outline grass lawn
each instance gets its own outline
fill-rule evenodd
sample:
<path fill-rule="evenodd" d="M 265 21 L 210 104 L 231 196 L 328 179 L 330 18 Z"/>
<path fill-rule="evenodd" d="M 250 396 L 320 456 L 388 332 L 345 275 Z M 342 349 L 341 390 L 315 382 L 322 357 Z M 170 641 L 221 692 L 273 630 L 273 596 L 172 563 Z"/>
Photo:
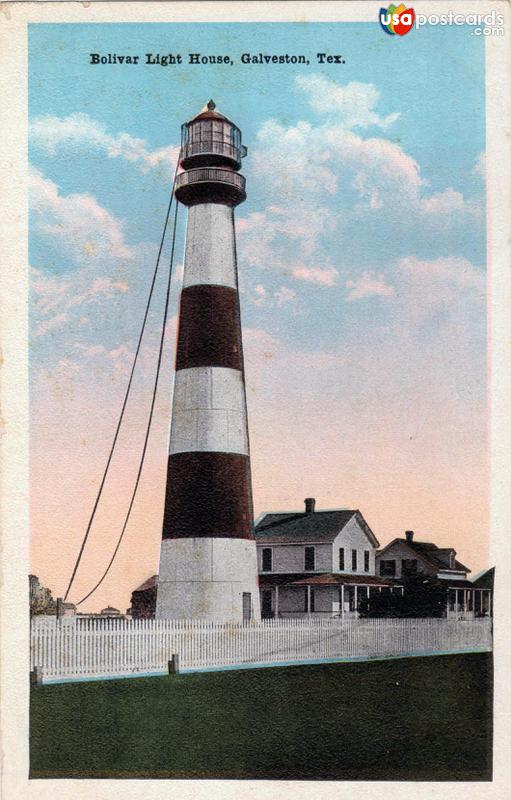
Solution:
<path fill-rule="evenodd" d="M 469 654 L 349 664 L 303 666 L 33 687 L 31 698 L 31 777 L 128 777 L 407 780 L 491 780 L 492 670 L 491 654 Z"/>

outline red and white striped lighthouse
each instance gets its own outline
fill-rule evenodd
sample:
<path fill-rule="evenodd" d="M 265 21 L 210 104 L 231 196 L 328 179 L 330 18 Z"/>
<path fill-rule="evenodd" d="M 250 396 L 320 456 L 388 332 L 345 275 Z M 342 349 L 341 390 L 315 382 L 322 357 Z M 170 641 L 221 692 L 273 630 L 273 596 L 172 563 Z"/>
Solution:
<path fill-rule="evenodd" d="M 260 617 L 256 549 L 254 537 L 251 480 L 235 240 L 234 207 L 245 200 L 245 179 L 238 171 L 247 149 L 241 144 L 241 130 L 217 111 L 211 100 L 204 111 L 182 126 L 181 165 L 184 171 L 177 176 L 175 197 L 188 208 L 183 287 L 181 292 L 174 392 L 156 611 L 157 618 L 202 618 L 234 622 Z"/>

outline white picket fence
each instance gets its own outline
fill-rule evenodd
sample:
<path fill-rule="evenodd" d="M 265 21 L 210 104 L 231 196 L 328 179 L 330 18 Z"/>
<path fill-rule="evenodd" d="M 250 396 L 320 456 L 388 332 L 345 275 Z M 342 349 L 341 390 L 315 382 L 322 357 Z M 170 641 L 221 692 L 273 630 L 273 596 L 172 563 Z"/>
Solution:
<path fill-rule="evenodd" d="M 31 669 L 41 668 L 43 680 L 70 678 L 119 676 L 166 671 L 173 654 L 178 654 L 181 671 L 237 665 L 282 663 L 364 657 L 386 657 L 410 654 L 492 650 L 491 619 L 461 620 L 435 619 L 362 619 L 347 621 L 332 619 L 271 620 L 241 625 L 197 620 L 148 620 L 84 619 L 70 617 L 62 619 L 31 620 Z"/>

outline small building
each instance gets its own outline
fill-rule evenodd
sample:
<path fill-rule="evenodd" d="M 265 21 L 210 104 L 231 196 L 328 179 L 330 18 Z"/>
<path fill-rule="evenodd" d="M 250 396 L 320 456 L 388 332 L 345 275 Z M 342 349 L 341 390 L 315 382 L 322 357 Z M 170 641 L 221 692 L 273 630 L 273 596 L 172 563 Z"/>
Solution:
<path fill-rule="evenodd" d="M 149 578 L 132 592 L 131 599 L 131 604 L 130 611 L 132 619 L 145 619 L 154 618 L 156 607 L 156 601 L 158 578 L 157 574 Z"/>
<path fill-rule="evenodd" d="M 396 538 L 376 553 L 376 572 L 381 577 L 405 581 L 408 575 L 422 573 L 447 583 L 448 591 L 447 616 L 469 618 L 491 614 L 492 594 L 491 587 L 480 586 L 467 578 L 470 569 L 457 560 L 454 548 L 438 547 L 435 543 L 418 541 L 414 537 L 414 532 L 410 530 L 405 532 L 405 538 Z"/>
<path fill-rule="evenodd" d="M 393 578 L 381 577 L 375 574 L 376 554 L 379 542 L 359 510 L 338 509 L 316 512 L 314 498 L 306 498 L 304 510 L 263 514 L 256 523 L 255 532 L 257 548 L 261 610 L 262 618 L 273 618 L 313 616 L 356 616 L 362 599 L 370 599 L 374 592 L 402 591 L 401 583 Z"/>
<path fill-rule="evenodd" d="M 100 616 L 105 617 L 120 617 L 122 616 L 120 610 L 110 606 L 108 606 L 100 611 Z"/>

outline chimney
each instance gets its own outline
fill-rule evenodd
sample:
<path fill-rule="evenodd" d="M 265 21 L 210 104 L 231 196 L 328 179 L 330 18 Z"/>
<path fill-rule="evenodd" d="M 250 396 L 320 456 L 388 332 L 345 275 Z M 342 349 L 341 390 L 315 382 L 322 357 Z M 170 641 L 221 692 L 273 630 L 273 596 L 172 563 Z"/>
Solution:
<path fill-rule="evenodd" d="M 408 530 L 405 532 L 406 540 L 406 541 L 410 543 L 413 542 L 414 531 L 412 530 Z"/>
<path fill-rule="evenodd" d="M 315 507 L 315 498 L 306 498 L 304 502 L 305 502 L 305 512 L 306 514 L 310 514 L 314 513 Z"/>

